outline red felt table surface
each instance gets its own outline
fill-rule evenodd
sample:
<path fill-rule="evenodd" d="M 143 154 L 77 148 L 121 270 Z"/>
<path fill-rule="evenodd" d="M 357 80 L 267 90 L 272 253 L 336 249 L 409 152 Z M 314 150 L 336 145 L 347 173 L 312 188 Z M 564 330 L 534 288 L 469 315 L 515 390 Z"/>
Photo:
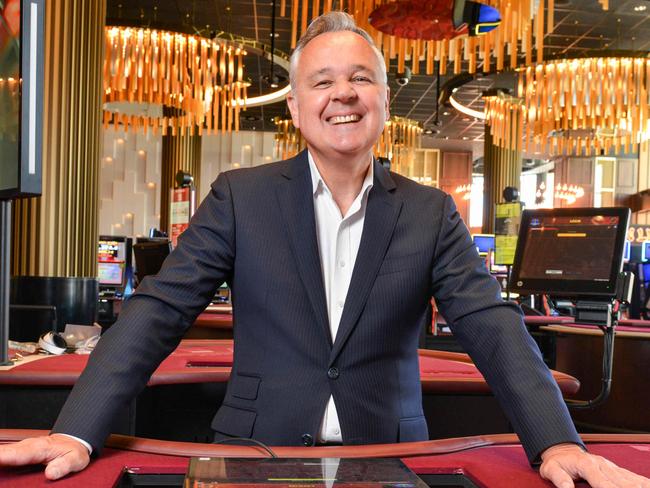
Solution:
<path fill-rule="evenodd" d="M 524 320 L 527 325 L 553 325 L 557 324 L 568 325 L 566 324 L 574 325 L 574 318 L 565 316 L 525 316 Z M 646 320 L 632 319 L 619 319 L 617 330 L 648 332 L 650 333 L 650 321 Z M 587 327 L 594 327 L 596 326 L 591 326 L 587 325 Z"/>
<path fill-rule="evenodd" d="M 162 362 L 149 381 L 149 386 L 176 384 L 183 384 L 228 381 L 233 358 L 233 340 L 184 340 L 174 352 Z M 422 384 L 424 392 L 451 393 L 474 393 L 488 394 L 490 390 L 483 377 L 467 355 L 440 351 L 419 350 L 419 358 Z M 18 365 L 10 370 L 0 372 L 0 384 L 39 385 L 65 386 L 73 384 L 87 364 L 88 356 L 68 354 L 61 356 L 52 356 Z M 564 394 L 573 394 L 579 390 L 579 382 L 570 376 L 554 371 L 554 376 Z"/>
<path fill-rule="evenodd" d="M 414 451 L 423 455 L 401 456 L 404 462 L 418 474 L 443 474 L 462 473 L 470 477 L 481 487 L 490 488 L 519 486 L 531 488 L 552 486 L 540 478 L 537 472 L 530 467 L 521 446 L 512 442 L 481 447 L 462 449 L 496 436 L 485 436 L 481 438 L 466 438 L 449 441 L 430 441 L 426 443 L 411 443 Z M 17 468 L 0 468 L 0 487 L 26 486 L 89 487 L 112 487 L 124 469 L 144 473 L 184 473 L 187 467 L 188 457 L 175 456 L 125 450 L 106 449 L 98 459 L 94 460 L 88 469 L 52 484 L 45 481 L 41 467 Z M 619 465 L 645 476 L 650 476 L 650 440 L 647 435 L 645 442 L 615 443 L 616 436 L 599 436 L 603 438 L 611 438 L 612 442 L 588 444 L 590 452 L 604 456 Z M 349 448 L 327 448 L 327 455 L 313 448 L 275 448 L 280 457 L 348 457 Z M 390 449 L 409 451 L 407 444 L 390 446 L 358 446 L 361 455 L 367 451 L 366 457 L 384 457 L 390 454 Z M 221 455 L 227 455 L 228 448 L 220 447 Z M 177 443 L 165 443 L 172 451 Z M 209 446 L 203 449 L 213 449 L 217 446 Z M 428 452 L 440 452 L 431 456 Z M 242 456 L 234 451 L 235 456 Z M 203 447 L 196 445 L 199 450 Z"/>
<path fill-rule="evenodd" d="M 618 332 L 632 332 L 644 334 L 648 334 L 649 339 L 650 337 L 650 327 L 644 327 L 624 325 L 618 325 L 615 330 Z M 580 329 L 593 330 L 600 330 L 597 326 L 592 325 L 578 324 L 561 324 L 568 327 L 572 327 Z"/>

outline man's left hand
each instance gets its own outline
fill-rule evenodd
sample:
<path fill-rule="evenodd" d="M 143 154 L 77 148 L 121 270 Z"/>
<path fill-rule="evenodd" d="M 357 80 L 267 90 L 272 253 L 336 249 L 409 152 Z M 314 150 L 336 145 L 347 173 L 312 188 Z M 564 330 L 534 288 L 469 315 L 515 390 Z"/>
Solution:
<path fill-rule="evenodd" d="M 582 479 L 588 482 L 592 488 L 650 488 L 650 479 L 638 475 L 620 467 L 603 457 L 585 452 L 576 444 L 562 444 L 553 446 L 542 453 L 542 464 L 539 469 L 541 477 L 551 482 L 558 488 L 574 488 L 574 480 Z"/>

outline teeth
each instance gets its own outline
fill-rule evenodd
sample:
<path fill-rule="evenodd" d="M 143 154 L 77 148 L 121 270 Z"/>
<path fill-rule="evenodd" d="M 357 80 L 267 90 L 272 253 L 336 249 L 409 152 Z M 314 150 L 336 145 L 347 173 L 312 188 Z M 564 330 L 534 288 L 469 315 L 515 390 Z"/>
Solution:
<path fill-rule="evenodd" d="M 360 120 L 360 116 L 356 114 L 352 114 L 350 115 L 340 116 L 336 116 L 332 117 L 329 119 L 331 123 L 335 124 L 339 124 L 353 122 Z"/>

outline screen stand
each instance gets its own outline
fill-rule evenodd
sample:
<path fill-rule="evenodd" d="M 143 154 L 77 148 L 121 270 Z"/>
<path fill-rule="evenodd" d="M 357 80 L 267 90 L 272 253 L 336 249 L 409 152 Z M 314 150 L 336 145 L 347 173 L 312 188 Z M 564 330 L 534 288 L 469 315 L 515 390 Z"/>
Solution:
<path fill-rule="evenodd" d="M 11 237 L 11 214 L 12 200 L 0 200 L 0 366 L 5 366 L 13 364 L 9 360 L 8 346 L 9 334 L 9 313 L 10 291 L 10 269 Z"/>
<path fill-rule="evenodd" d="M 603 332 L 604 347 L 603 348 L 602 381 L 601 392 L 592 400 L 565 400 L 568 407 L 575 409 L 591 409 L 605 402 L 610 394 L 612 379 L 614 346 L 615 328 L 620 317 L 620 304 L 629 302 L 631 297 L 633 281 L 633 275 L 627 271 L 618 275 L 615 297 L 608 300 L 577 300 L 575 324 L 586 324 L 598 326 Z"/>
<path fill-rule="evenodd" d="M 603 331 L 604 337 L 602 372 L 602 381 L 601 390 L 595 399 L 589 400 L 565 400 L 567 406 L 573 409 L 592 409 L 606 401 L 611 391 L 613 364 L 614 341 L 615 329 L 619 317 L 618 306 L 618 302 L 612 301 L 608 302 L 588 301 L 576 301 L 576 315 L 575 324 L 582 324 L 596 325 Z"/>

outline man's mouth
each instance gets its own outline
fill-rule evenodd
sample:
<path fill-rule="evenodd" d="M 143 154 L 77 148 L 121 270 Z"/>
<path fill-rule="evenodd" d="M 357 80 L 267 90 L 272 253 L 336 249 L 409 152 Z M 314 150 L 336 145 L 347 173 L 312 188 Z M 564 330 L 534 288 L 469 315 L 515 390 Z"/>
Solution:
<path fill-rule="evenodd" d="M 356 122 L 361 119 L 361 116 L 357 114 L 350 114 L 348 115 L 341 115 L 333 116 L 328 119 L 328 122 L 335 125 Z"/>

